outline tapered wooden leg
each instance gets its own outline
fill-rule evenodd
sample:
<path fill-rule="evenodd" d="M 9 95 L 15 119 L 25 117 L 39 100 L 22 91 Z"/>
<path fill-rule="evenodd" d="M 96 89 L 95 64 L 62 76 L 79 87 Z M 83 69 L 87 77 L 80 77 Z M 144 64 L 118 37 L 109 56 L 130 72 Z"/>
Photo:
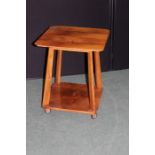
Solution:
<path fill-rule="evenodd" d="M 58 84 L 61 82 L 61 75 L 62 61 L 62 52 L 60 49 L 57 54 L 58 54 L 57 57 L 56 71 L 56 74 L 55 83 Z"/>
<path fill-rule="evenodd" d="M 52 73 L 53 69 L 53 61 L 54 53 L 54 49 L 50 48 L 49 48 L 47 61 L 46 72 L 44 87 L 43 99 L 42 106 L 45 107 L 48 105 L 49 105 L 50 96 L 51 86 Z"/>
<path fill-rule="evenodd" d="M 94 80 L 93 65 L 93 55 L 91 51 L 89 54 L 88 52 L 88 80 L 89 94 L 90 103 L 93 111 L 94 111 L 94 115 L 96 112 L 95 97 L 94 84 Z"/>
<path fill-rule="evenodd" d="M 96 81 L 95 79 L 96 83 L 96 88 L 102 89 L 102 80 L 101 67 L 100 57 L 100 53 L 99 52 L 95 52 L 94 54 L 95 62 L 95 77 Z"/>

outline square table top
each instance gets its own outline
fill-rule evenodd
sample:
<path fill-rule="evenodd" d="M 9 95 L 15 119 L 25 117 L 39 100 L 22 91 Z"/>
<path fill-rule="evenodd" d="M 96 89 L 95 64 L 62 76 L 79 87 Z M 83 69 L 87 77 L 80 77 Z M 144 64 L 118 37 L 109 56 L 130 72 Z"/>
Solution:
<path fill-rule="evenodd" d="M 110 33 L 110 30 L 106 29 L 98 28 L 77 27 L 71 26 L 52 26 L 48 28 L 48 30 L 44 33 L 43 33 L 35 43 L 35 45 L 42 47 L 51 47 L 57 50 L 65 50 L 83 52 L 89 52 L 93 51 L 100 52 L 104 50 L 104 49 Z"/>

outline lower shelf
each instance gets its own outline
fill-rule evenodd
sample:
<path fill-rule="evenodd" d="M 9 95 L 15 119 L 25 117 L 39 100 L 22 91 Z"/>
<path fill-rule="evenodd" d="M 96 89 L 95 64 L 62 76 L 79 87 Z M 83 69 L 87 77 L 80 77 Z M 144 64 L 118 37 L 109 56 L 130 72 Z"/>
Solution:
<path fill-rule="evenodd" d="M 72 112 L 77 112 L 89 114 L 93 114 L 94 113 L 91 108 L 91 106 L 89 102 L 89 99 L 88 88 L 86 84 L 65 83 L 60 83 L 62 84 L 53 84 L 51 87 L 51 93 L 49 105 L 45 108 L 53 109 L 54 110 L 58 110 Z M 98 109 L 101 95 L 102 94 L 102 90 L 100 88 L 100 90 L 95 88 L 95 96 L 96 110 Z"/>

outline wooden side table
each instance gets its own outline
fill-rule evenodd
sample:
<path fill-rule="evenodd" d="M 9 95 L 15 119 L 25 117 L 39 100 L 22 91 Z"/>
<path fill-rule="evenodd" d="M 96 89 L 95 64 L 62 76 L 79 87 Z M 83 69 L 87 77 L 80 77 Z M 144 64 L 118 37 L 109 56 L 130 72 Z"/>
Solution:
<path fill-rule="evenodd" d="M 99 106 L 101 94 L 102 94 L 102 78 L 101 73 L 100 56 L 100 52 L 104 50 L 107 41 L 110 33 L 109 29 L 87 28 L 82 27 L 62 26 L 51 26 L 34 44 L 41 47 L 48 47 L 48 54 L 45 79 L 43 97 L 42 106 L 47 113 L 53 110 L 57 110 L 71 112 L 79 112 L 85 114 L 91 114 L 92 118 L 96 118 L 96 112 Z M 61 75 L 62 55 L 63 51 L 85 52 L 88 56 L 88 84 L 83 84 L 67 83 L 61 82 Z M 53 62 L 54 52 L 57 52 L 57 58 L 56 73 L 55 82 L 51 85 Z M 95 67 L 95 83 L 94 80 L 94 65 Z M 93 59 L 95 63 L 95 65 L 93 64 Z M 93 58 L 94 53 L 94 59 Z"/>

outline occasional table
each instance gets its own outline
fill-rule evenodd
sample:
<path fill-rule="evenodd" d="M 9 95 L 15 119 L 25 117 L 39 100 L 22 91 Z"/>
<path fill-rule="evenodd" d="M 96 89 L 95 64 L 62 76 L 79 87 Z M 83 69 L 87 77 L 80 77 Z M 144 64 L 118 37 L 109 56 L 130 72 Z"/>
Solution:
<path fill-rule="evenodd" d="M 48 48 L 48 53 L 46 71 L 44 86 L 43 95 L 42 106 L 47 113 L 52 110 L 56 110 L 70 112 L 77 112 L 91 115 L 92 118 L 96 118 L 97 110 L 99 108 L 100 100 L 103 88 L 102 84 L 102 80 L 100 58 L 100 52 L 104 51 L 110 32 L 111 31 L 107 29 L 95 28 L 91 28 L 68 26 L 52 26 L 44 33 L 43 33 L 35 43 L 36 46 Z M 65 51 L 70 52 L 80 52 L 87 53 L 88 59 L 88 83 L 84 84 L 71 83 L 61 82 L 62 55 Z M 51 84 L 53 64 L 54 53 L 57 53 L 56 71 L 55 82 Z M 94 67 L 95 69 L 95 79 L 94 76 Z"/>

